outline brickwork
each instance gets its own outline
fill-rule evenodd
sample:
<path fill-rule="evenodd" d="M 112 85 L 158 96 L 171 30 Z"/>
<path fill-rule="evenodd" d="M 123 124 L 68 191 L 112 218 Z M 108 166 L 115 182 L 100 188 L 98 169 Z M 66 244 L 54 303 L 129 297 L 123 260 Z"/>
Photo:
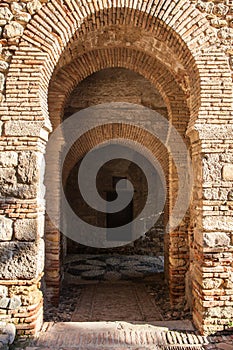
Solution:
<path fill-rule="evenodd" d="M 233 317 L 232 284 L 233 267 L 232 176 L 232 141 L 233 137 L 232 120 L 232 26 L 233 6 L 231 1 L 209 1 L 179 0 L 122 2 L 118 4 L 107 1 L 88 2 L 75 0 L 27 1 L 15 1 L 3 0 L 0 5 L 0 59 L 1 139 L 0 180 L 1 184 L 0 281 L 1 292 L 0 317 L 16 324 L 19 332 L 35 333 L 42 323 L 42 303 L 39 282 L 43 269 L 43 218 L 45 207 L 41 184 L 44 178 L 39 165 L 44 153 L 49 132 L 62 121 L 65 107 L 72 91 L 87 76 L 104 68 L 121 67 L 129 69 L 142 75 L 156 87 L 167 109 L 169 120 L 178 130 L 190 147 L 194 169 L 194 186 L 190 214 L 175 231 L 170 233 L 165 254 L 169 260 L 167 272 L 173 303 L 185 296 L 185 274 L 191 288 L 187 294 L 192 294 L 194 322 L 201 332 L 208 333 L 223 329 Z M 46 246 L 46 282 L 49 287 L 48 292 L 57 299 L 60 279 L 60 234 L 47 221 Z M 178 186 L 177 179 L 171 159 L 169 161 L 168 181 L 169 195 L 168 217 L 172 210 Z M 59 206 L 59 193 L 54 193 L 54 203 Z M 148 135 L 143 137 L 149 149 L 151 145 Z M 53 163 L 55 177 L 59 166 Z M 136 137 L 135 130 L 131 130 L 130 138 Z M 126 128 L 122 137 L 129 137 Z M 24 295 L 29 295 L 26 302 Z M 25 286 L 22 292 L 21 285 Z"/>

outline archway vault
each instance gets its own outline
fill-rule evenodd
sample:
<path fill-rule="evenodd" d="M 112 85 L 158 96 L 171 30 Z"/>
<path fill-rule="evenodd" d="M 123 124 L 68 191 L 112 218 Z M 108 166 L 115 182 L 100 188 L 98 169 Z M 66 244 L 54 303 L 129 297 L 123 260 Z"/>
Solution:
<path fill-rule="evenodd" d="M 232 184 L 232 154 L 231 143 L 233 136 L 231 124 L 232 116 L 232 86 L 231 71 L 223 48 L 215 43 L 215 33 L 208 20 L 194 5 L 192 1 L 174 0 L 129 3 L 122 1 L 120 6 L 111 1 L 82 2 L 74 0 L 54 0 L 44 3 L 40 10 L 34 12 L 31 19 L 16 39 L 6 38 L 3 44 L 15 51 L 6 71 L 5 98 L 2 102 L 2 148 L 5 152 L 1 162 L 2 178 L 1 219 L 4 223 L 4 234 L 1 240 L 3 261 L 0 266 L 1 284 L 9 305 L 12 297 L 16 296 L 20 299 L 19 310 L 4 309 L 4 318 L 16 323 L 20 334 L 33 334 L 40 328 L 42 320 L 42 294 L 40 290 L 40 282 L 43 272 L 43 231 L 45 204 L 43 198 L 43 175 L 40 167 L 49 132 L 61 123 L 66 103 L 75 86 L 92 73 L 108 67 L 124 67 L 142 75 L 156 87 L 166 104 L 169 119 L 190 146 L 186 134 L 190 135 L 192 160 L 194 165 L 194 192 L 190 210 L 189 236 L 186 221 L 170 237 L 170 260 L 169 281 L 175 288 L 172 295 L 173 300 L 184 294 L 184 276 L 187 270 L 185 262 L 190 261 L 191 265 L 186 291 L 192 292 L 193 317 L 196 325 L 203 332 L 213 332 L 226 326 L 233 315 L 232 290 L 232 221 L 230 207 Z M 59 288 L 59 233 L 47 220 L 47 258 L 50 274 L 50 289 L 47 296 L 55 296 Z M 171 202 L 178 185 L 175 179 L 175 170 L 169 161 L 169 177 Z M 5 259 L 10 253 L 12 258 L 5 266 Z M 187 241 L 191 250 L 187 256 Z"/>

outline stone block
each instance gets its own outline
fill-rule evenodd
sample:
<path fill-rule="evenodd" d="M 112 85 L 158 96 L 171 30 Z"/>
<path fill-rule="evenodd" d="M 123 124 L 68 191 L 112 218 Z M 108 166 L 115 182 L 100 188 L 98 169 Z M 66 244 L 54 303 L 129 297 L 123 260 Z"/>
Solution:
<path fill-rule="evenodd" d="M 39 171 L 37 161 L 37 154 L 29 151 L 25 151 L 27 152 L 20 152 L 19 154 L 17 172 L 19 182 L 28 184 L 35 183 L 39 181 L 39 174 L 38 176 Z"/>
<path fill-rule="evenodd" d="M 205 246 L 213 248 L 214 247 L 220 247 L 229 246 L 230 244 L 230 238 L 226 233 L 220 232 L 207 232 L 209 233 L 204 233 L 203 238 L 203 242 Z"/>
<path fill-rule="evenodd" d="M 15 170 L 12 168 L 0 168 L 0 184 L 1 186 L 5 184 L 10 185 L 16 185 L 17 181 L 15 174 L 16 174 Z"/>
<path fill-rule="evenodd" d="M 37 219 L 18 219 L 20 220 L 16 220 L 14 224 L 14 231 L 15 237 L 17 240 L 24 241 L 33 241 L 37 238 L 38 234 L 38 223 Z"/>
<path fill-rule="evenodd" d="M 196 130 L 198 130 L 200 138 L 200 139 L 207 140 L 217 140 L 222 139 L 220 140 L 228 139 L 232 139 L 233 135 L 233 129 L 232 125 L 217 125 L 205 124 L 207 125 L 200 124 L 196 124 L 195 127 Z"/>
<path fill-rule="evenodd" d="M 6 336 L 7 340 L 7 344 L 12 344 L 14 341 L 16 334 L 16 326 L 14 324 L 10 323 L 0 322 L 0 332 L 1 334 Z"/>
<path fill-rule="evenodd" d="M 221 170 L 222 166 L 220 162 L 219 161 L 219 155 L 217 154 L 206 154 L 202 161 L 203 165 L 203 178 L 204 182 L 211 182 L 221 180 Z"/>
<path fill-rule="evenodd" d="M 206 314 L 208 317 L 212 317 L 220 319 L 223 318 L 231 320 L 233 317 L 233 308 L 231 307 L 213 307 L 206 310 Z"/>
<path fill-rule="evenodd" d="M 12 167 L 17 165 L 18 161 L 18 154 L 16 152 L 12 151 L 7 151 L 5 152 L 1 152 L 0 155 L 0 166 L 3 167 Z"/>
<path fill-rule="evenodd" d="M 24 29 L 24 28 L 21 24 L 16 21 L 12 21 L 4 27 L 3 36 L 5 38 L 9 39 L 22 36 Z"/>
<path fill-rule="evenodd" d="M 11 219 L 7 218 L 4 216 L 0 215 L 0 241 L 10 241 L 12 239 L 13 231 L 13 227 L 12 223 L 13 223 Z"/>
<path fill-rule="evenodd" d="M 4 166 L 11 164 L 15 166 L 14 168 L 0 167 L 0 192 L 1 196 L 7 196 L 19 198 L 34 198 L 38 195 L 39 169 L 39 162 L 37 158 L 37 154 L 28 151 L 18 153 L 18 156 L 16 152 L 6 152 L 6 155 L 2 154 L 0 160 Z"/>
<path fill-rule="evenodd" d="M 5 123 L 5 134 L 8 136 L 29 136 L 31 137 L 40 135 L 41 129 L 44 123 L 42 122 L 36 122 L 18 121 L 9 121 Z"/>
<path fill-rule="evenodd" d="M 13 184 L 15 185 L 3 184 L 0 187 L 0 192 L 1 196 L 8 196 L 23 199 L 32 199 L 37 197 L 37 187 L 35 184 L 31 185 L 29 185 L 18 183 Z"/>
<path fill-rule="evenodd" d="M 171 265 L 176 268 L 181 267 L 186 265 L 186 261 L 183 259 L 175 259 L 171 257 L 169 259 Z"/>
<path fill-rule="evenodd" d="M 4 296 L 4 298 L 3 296 L 0 300 L 0 309 L 7 309 L 10 301 L 10 298 Z"/>
<path fill-rule="evenodd" d="M 29 243 L 21 242 L 16 242 L 0 243 L 0 279 L 8 279 L 12 280 L 21 279 L 32 279 L 38 277 L 43 270 L 44 264 L 44 245 L 43 240 L 36 243 L 28 242 Z"/>
<path fill-rule="evenodd" d="M 228 181 L 233 181 L 233 164 L 230 164 L 223 166 L 222 171 L 222 176 L 223 180 Z"/>
<path fill-rule="evenodd" d="M 231 216 L 207 216 L 203 218 L 203 226 L 204 230 L 212 231 L 223 231 L 232 232 L 233 230 L 233 217 Z"/>
<path fill-rule="evenodd" d="M 221 279 L 215 278 L 207 278 L 203 280 L 203 288 L 208 289 L 217 289 L 225 282 Z"/>

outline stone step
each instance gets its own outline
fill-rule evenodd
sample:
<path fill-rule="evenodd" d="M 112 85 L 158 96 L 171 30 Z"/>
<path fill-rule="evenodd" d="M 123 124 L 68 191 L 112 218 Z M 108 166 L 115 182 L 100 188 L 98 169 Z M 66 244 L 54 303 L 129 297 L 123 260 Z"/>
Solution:
<path fill-rule="evenodd" d="M 91 346 L 85 347 L 87 346 L 75 347 L 77 346 L 71 347 L 66 348 L 68 347 L 63 348 L 57 347 L 56 348 L 50 347 L 52 348 L 44 347 L 27 347 L 24 349 L 15 349 L 18 350 L 75 350 L 112 350 L 110 349 L 119 350 L 204 350 L 206 349 L 202 346 L 181 346 L 183 345 L 177 346 L 166 346 L 160 345 L 137 347 L 139 346 L 129 346 L 125 345 L 109 347 L 110 346 L 104 346 L 100 345 L 101 346 Z"/>
<path fill-rule="evenodd" d="M 207 338 L 198 335 L 192 330 L 170 330 L 161 323 L 157 322 L 157 325 L 149 324 L 136 324 L 120 321 L 118 322 L 74 322 L 53 324 L 47 332 L 41 334 L 38 340 L 35 344 L 36 349 L 28 349 L 26 350 L 49 349 L 63 349 L 67 350 L 75 349 L 79 350 L 86 349 L 95 350 L 102 349 L 130 349 L 135 350 L 144 349 L 165 349 L 169 350 L 172 346 L 173 350 L 175 345 L 179 349 L 184 348 L 187 350 L 188 347 L 198 350 L 202 349 L 202 346 L 208 344 Z M 173 328 L 176 328 L 174 321 Z"/>

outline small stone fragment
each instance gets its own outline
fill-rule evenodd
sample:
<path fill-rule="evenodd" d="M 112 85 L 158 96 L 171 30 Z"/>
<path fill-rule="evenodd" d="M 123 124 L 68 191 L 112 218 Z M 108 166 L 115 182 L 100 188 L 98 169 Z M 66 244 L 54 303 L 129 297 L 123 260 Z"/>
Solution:
<path fill-rule="evenodd" d="M 233 190 L 232 190 L 230 191 L 229 191 L 228 195 L 228 199 L 229 201 L 233 201 Z"/>
<path fill-rule="evenodd" d="M 7 22 L 13 19 L 13 15 L 11 11 L 10 12 L 9 8 L 5 7 L 0 7 L 0 20 L 5 20 Z"/>
<path fill-rule="evenodd" d="M 15 15 L 15 19 L 20 22 L 26 22 L 26 23 L 30 21 L 31 17 L 31 15 L 27 13 L 23 12 L 20 12 L 22 13 L 17 13 L 19 14 Z"/>
<path fill-rule="evenodd" d="M 33 0 L 27 3 L 27 9 L 28 11 L 31 15 L 34 14 L 41 9 L 42 5 L 39 0 Z"/>
<path fill-rule="evenodd" d="M 0 60 L 0 72 L 2 72 L 6 71 L 9 65 L 8 63 L 2 60 Z"/>
<path fill-rule="evenodd" d="M 3 73 L 0 73 L 0 91 L 2 91 L 4 89 L 5 77 Z"/>
<path fill-rule="evenodd" d="M 7 286 L 0 285 L 0 297 L 6 296 L 8 294 L 8 290 Z"/>
<path fill-rule="evenodd" d="M 18 14 L 23 11 L 23 9 L 22 5 L 16 2 L 13 2 L 11 5 L 11 10 L 14 15 L 17 14 Z"/>
<path fill-rule="evenodd" d="M 206 289 L 218 289 L 221 285 L 223 282 L 223 280 L 222 279 L 212 278 L 207 278 L 203 280 L 203 287 Z"/>
<path fill-rule="evenodd" d="M 233 181 L 233 164 L 227 164 L 229 165 L 225 165 L 222 170 L 222 174 L 223 180 L 228 181 Z"/>
<path fill-rule="evenodd" d="M 214 27 L 219 29 L 220 28 L 227 26 L 228 22 L 226 20 L 222 20 L 218 18 L 213 19 L 211 21 L 211 25 Z"/>

